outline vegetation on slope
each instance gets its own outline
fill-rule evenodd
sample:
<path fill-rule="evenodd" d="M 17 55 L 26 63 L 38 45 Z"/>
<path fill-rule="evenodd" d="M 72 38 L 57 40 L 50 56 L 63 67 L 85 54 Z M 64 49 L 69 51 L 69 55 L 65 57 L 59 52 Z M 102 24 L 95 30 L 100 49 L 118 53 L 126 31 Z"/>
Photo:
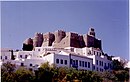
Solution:
<path fill-rule="evenodd" d="M 10 63 L 11 62 L 4 63 L 1 67 L 1 82 L 116 82 L 120 81 L 121 82 L 128 81 L 129 77 L 129 71 L 128 69 L 123 67 L 122 63 L 117 61 L 113 61 L 113 67 L 112 71 L 106 71 L 102 73 L 91 71 L 81 70 L 77 70 L 73 68 L 61 67 L 59 67 L 59 68 L 54 65 L 49 65 L 49 63 L 48 62 L 41 65 L 41 67 L 37 70 L 33 71 L 30 69 L 26 69 L 25 67 L 21 67 L 17 69 L 15 65 Z"/>

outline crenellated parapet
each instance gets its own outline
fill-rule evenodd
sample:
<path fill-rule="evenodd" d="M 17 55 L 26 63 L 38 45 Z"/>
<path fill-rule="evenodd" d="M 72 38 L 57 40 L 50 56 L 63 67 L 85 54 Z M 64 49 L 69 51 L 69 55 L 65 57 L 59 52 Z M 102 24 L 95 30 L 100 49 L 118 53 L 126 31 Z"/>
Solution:
<path fill-rule="evenodd" d="M 54 32 L 55 38 L 55 43 L 59 43 L 66 35 L 66 32 L 61 30 L 58 30 Z"/>
<path fill-rule="evenodd" d="M 33 46 L 36 47 L 40 47 L 42 45 L 43 39 L 43 33 L 35 33 L 33 40 Z"/>
<path fill-rule="evenodd" d="M 58 30 L 54 32 L 53 33 L 49 32 L 42 34 L 44 33 L 35 33 L 34 37 L 32 38 L 30 38 L 26 40 L 24 40 L 26 41 L 22 44 L 31 45 L 34 47 L 41 47 L 52 46 L 56 48 L 60 48 L 71 47 L 81 48 L 86 47 L 91 47 L 98 48 L 102 50 L 101 44 L 101 40 L 97 39 L 95 36 L 95 32 L 93 28 L 90 28 L 87 34 L 83 35 L 77 34 L 79 33 L 70 32 L 66 32 L 62 30 Z M 26 49 L 25 47 L 24 49 Z"/>
<path fill-rule="evenodd" d="M 43 34 L 43 41 L 42 46 L 51 46 L 55 39 L 55 37 L 53 33 L 48 32 L 48 33 Z"/>
<path fill-rule="evenodd" d="M 84 38 L 85 43 L 86 47 L 91 47 L 98 48 L 102 50 L 101 41 L 102 40 L 97 39 L 95 36 L 95 32 L 93 28 L 89 28 L 88 34 L 86 34 L 83 36 Z"/>

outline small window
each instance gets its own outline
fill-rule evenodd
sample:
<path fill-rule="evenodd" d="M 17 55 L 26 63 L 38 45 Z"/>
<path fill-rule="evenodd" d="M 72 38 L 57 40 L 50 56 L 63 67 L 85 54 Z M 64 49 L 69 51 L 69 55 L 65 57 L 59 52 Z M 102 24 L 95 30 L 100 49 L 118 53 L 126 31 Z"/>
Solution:
<path fill-rule="evenodd" d="M 20 58 L 22 58 L 22 55 L 20 55 Z"/>
<path fill-rule="evenodd" d="M 94 54 L 95 56 L 95 52 L 94 50 Z"/>
<path fill-rule="evenodd" d="M 56 63 L 59 64 L 59 59 L 56 59 Z"/>
<path fill-rule="evenodd" d="M 21 63 L 21 66 L 24 66 L 24 63 Z"/>
<path fill-rule="evenodd" d="M 85 62 L 85 67 L 87 67 L 87 62 Z"/>
<path fill-rule="evenodd" d="M 5 59 L 7 59 L 7 56 L 5 56 Z"/>
<path fill-rule="evenodd" d="M 100 55 L 101 57 L 101 52 Z"/>
<path fill-rule="evenodd" d="M 78 60 L 76 60 L 76 65 L 78 65 Z"/>
<path fill-rule="evenodd" d="M 75 65 L 75 60 L 73 60 L 72 64 Z"/>
<path fill-rule="evenodd" d="M 106 62 L 105 65 L 106 67 Z"/>
<path fill-rule="evenodd" d="M 103 60 L 102 62 L 102 67 L 103 65 Z"/>
<path fill-rule="evenodd" d="M 1 58 L 2 60 L 2 55 Z"/>
<path fill-rule="evenodd" d="M 109 62 L 108 64 L 108 69 L 109 67 Z"/>
<path fill-rule="evenodd" d="M 110 63 L 110 69 L 112 67 Z"/>
<path fill-rule="evenodd" d="M 90 68 L 90 62 L 88 62 L 88 68 Z"/>
<path fill-rule="evenodd" d="M 101 66 L 101 61 L 99 61 L 99 65 Z"/>
<path fill-rule="evenodd" d="M 79 61 L 79 66 L 81 66 L 81 61 Z"/>
<path fill-rule="evenodd" d="M 98 68 L 97 66 L 97 70 L 98 72 Z"/>
<path fill-rule="evenodd" d="M 98 65 L 98 60 L 96 60 L 96 64 Z"/>
<path fill-rule="evenodd" d="M 64 60 L 65 65 L 67 65 L 67 60 Z"/>
<path fill-rule="evenodd" d="M 32 64 L 29 65 L 32 66 Z"/>
<path fill-rule="evenodd" d="M 82 61 L 82 67 L 84 67 L 84 61 Z"/>
<path fill-rule="evenodd" d="M 63 64 L 63 60 L 61 58 L 60 63 Z"/>
<path fill-rule="evenodd" d="M 93 70 L 95 70 L 95 66 L 93 66 Z"/>
<path fill-rule="evenodd" d="M 73 60 L 71 58 L 70 63 L 71 65 L 73 61 Z"/>
<path fill-rule="evenodd" d="M 25 59 L 27 59 L 27 55 L 25 55 Z"/>
<path fill-rule="evenodd" d="M 40 49 L 37 50 L 40 51 Z"/>
<path fill-rule="evenodd" d="M 101 71 L 102 71 L 101 67 L 100 70 Z"/>

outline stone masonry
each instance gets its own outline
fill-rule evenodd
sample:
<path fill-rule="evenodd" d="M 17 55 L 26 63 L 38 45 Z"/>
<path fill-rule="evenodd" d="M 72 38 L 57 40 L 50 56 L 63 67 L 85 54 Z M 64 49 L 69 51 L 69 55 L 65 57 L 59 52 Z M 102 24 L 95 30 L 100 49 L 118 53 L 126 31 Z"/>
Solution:
<path fill-rule="evenodd" d="M 56 48 L 60 48 L 71 47 L 80 48 L 87 47 L 91 47 L 98 48 L 102 50 L 101 44 L 101 40 L 100 40 L 96 38 L 95 37 L 95 33 L 93 28 L 90 28 L 87 34 L 83 35 L 79 35 L 79 34 L 71 32 L 66 32 L 62 30 L 58 30 L 52 33 L 48 32 L 44 34 L 42 33 L 35 33 L 34 37 L 33 38 L 29 38 L 24 41 L 23 44 L 23 50 L 27 50 L 28 51 L 33 50 L 33 47 L 41 47 L 48 46 L 52 46 Z"/>

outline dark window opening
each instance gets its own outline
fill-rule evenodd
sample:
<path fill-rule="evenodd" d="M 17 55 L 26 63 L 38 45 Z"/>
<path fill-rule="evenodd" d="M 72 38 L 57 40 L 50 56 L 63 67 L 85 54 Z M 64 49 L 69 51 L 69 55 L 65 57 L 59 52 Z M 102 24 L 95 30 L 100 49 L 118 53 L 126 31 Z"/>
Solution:
<path fill-rule="evenodd" d="M 81 61 L 79 61 L 79 66 L 81 66 Z"/>
<path fill-rule="evenodd" d="M 98 60 L 96 60 L 96 64 L 98 65 Z"/>
<path fill-rule="evenodd" d="M 5 59 L 7 59 L 7 56 L 5 56 Z"/>
<path fill-rule="evenodd" d="M 106 62 L 105 65 L 106 67 Z"/>
<path fill-rule="evenodd" d="M 78 65 L 78 60 L 76 60 L 76 65 Z"/>
<path fill-rule="evenodd" d="M 59 59 L 56 59 L 56 63 L 59 64 Z"/>
<path fill-rule="evenodd" d="M 71 65 L 73 60 L 71 58 L 70 63 Z"/>
<path fill-rule="evenodd" d="M 21 66 L 24 66 L 24 63 L 21 63 Z"/>
<path fill-rule="evenodd" d="M 88 62 L 88 68 L 90 68 L 90 62 Z"/>
<path fill-rule="evenodd" d="M 108 69 L 109 67 L 109 62 L 108 64 Z"/>
<path fill-rule="evenodd" d="M 93 70 L 95 70 L 95 66 L 93 66 Z"/>
<path fill-rule="evenodd" d="M 27 59 L 27 55 L 25 55 L 26 60 Z"/>
<path fill-rule="evenodd" d="M 101 61 L 99 61 L 99 65 L 101 66 Z"/>
<path fill-rule="evenodd" d="M 67 60 L 64 60 L 65 65 L 67 65 Z"/>
<path fill-rule="evenodd" d="M 100 55 L 101 57 L 101 52 Z"/>
<path fill-rule="evenodd" d="M 98 68 L 97 66 L 97 70 L 98 72 Z"/>
<path fill-rule="evenodd" d="M 32 66 L 32 64 L 29 65 Z"/>
<path fill-rule="evenodd" d="M 84 61 L 82 61 L 82 67 L 84 67 Z"/>
<path fill-rule="evenodd" d="M 63 60 L 61 58 L 60 63 L 63 64 Z"/>
<path fill-rule="evenodd" d="M 20 55 L 20 58 L 22 58 L 22 55 Z"/>
<path fill-rule="evenodd" d="M 72 64 L 75 65 L 75 61 L 74 59 Z"/>
<path fill-rule="evenodd" d="M 100 70 L 101 71 L 102 71 L 101 67 Z"/>
<path fill-rule="evenodd" d="M 95 52 L 94 50 L 94 54 L 95 56 Z"/>
<path fill-rule="evenodd" d="M 85 67 L 87 67 L 87 62 L 85 62 Z"/>
<path fill-rule="evenodd" d="M 102 62 L 102 67 L 103 65 L 103 60 Z"/>

